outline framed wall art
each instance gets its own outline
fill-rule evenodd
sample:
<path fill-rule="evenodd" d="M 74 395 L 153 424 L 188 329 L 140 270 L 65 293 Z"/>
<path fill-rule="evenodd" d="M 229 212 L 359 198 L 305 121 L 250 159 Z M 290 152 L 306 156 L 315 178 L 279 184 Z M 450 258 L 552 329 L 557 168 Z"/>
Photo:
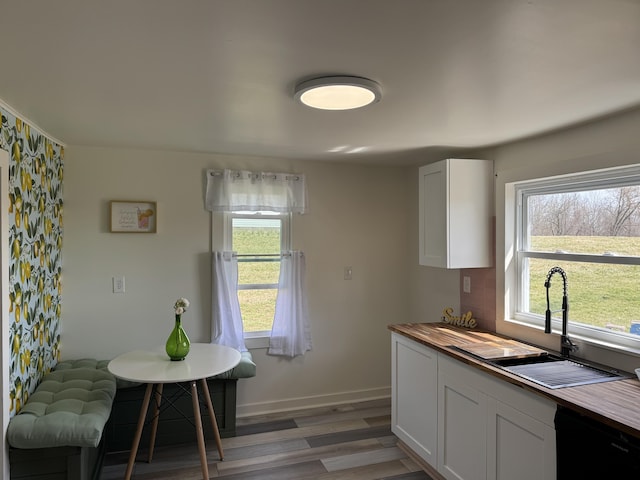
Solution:
<path fill-rule="evenodd" d="M 110 231 L 113 233 L 156 233 L 157 227 L 157 207 L 156 202 L 148 201 L 125 201 L 115 200 L 110 202 Z"/>

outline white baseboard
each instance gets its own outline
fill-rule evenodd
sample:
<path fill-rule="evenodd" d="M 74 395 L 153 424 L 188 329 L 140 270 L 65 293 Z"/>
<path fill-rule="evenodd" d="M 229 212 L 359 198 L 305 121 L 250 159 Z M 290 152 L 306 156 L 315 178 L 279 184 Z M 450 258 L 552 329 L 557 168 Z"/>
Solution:
<path fill-rule="evenodd" d="M 236 417 L 243 417 L 273 413 L 344 404 L 347 403 L 354 403 L 387 398 L 391 397 L 391 386 L 372 389 L 344 392 L 332 394 L 302 397 L 240 405 L 236 406 Z"/>

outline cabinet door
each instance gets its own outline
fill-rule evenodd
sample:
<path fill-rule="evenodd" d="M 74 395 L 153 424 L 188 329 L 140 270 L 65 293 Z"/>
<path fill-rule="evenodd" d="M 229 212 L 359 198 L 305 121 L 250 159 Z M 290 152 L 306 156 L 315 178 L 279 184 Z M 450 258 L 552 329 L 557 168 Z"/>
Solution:
<path fill-rule="evenodd" d="M 493 214 L 491 210 L 493 189 L 493 169 L 491 160 L 449 159 L 447 169 L 448 178 L 447 213 L 448 257 L 448 268 L 465 268 L 488 267 L 492 265 L 491 220 Z"/>
<path fill-rule="evenodd" d="M 427 266 L 446 268 L 448 247 L 447 242 L 447 161 L 442 161 L 419 168 L 419 264 Z"/>
<path fill-rule="evenodd" d="M 489 405 L 489 415 L 487 445 L 487 471 L 489 479 L 504 480 L 554 480 L 556 476 L 555 453 L 555 432 L 553 428 L 497 400 L 492 400 Z"/>
<path fill-rule="evenodd" d="M 437 353 L 430 349 L 396 334 L 392 334 L 392 431 L 419 456 L 432 465 L 436 465 L 437 427 Z"/>
<path fill-rule="evenodd" d="M 440 407 L 438 422 L 438 470 L 446 479 L 455 480 L 482 480 L 486 478 L 486 442 L 487 398 L 485 394 L 465 381 L 464 377 L 441 370 L 439 374 L 439 403 Z"/>

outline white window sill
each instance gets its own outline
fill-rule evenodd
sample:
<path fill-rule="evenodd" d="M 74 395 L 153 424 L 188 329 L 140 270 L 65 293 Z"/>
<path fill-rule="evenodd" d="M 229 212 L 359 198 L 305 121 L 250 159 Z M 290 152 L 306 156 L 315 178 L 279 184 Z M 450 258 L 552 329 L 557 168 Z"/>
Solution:
<path fill-rule="evenodd" d="M 640 357 L 640 339 L 637 339 L 616 335 L 614 331 L 605 336 L 601 334 L 598 336 L 593 336 L 593 330 L 577 327 L 570 324 L 568 334 L 572 340 L 581 343 L 624 355 L 629 355 L 635 357 Z M 517 328 L 521 328 L 520 333 L 526 332 L 523 328 L 529 329 L 539 334 L 543 332 L 544 326 L 542 322 L 538 322 L 523 318 L 517 318 L 504 320 Z M 560 335 L 561 331 L 561 326 L 559 322 L 554 319 L 552 326 L 553 334 Z M 528 335 L 522 335 L 525 340 L 533 341 Z M 580 352 L 575 356 L 580 357 Z M 559 350 L 559 344 L 556 350 Z M 611 340 L 606 336 L 610 336 Z"/>
<path fill-rule="evenodd" d="M 253 334 L 245 335 L 245 344 L 248 350 L 254 349 L 269 348 L 269 334 L 261 334 L 257 332 Z"/>

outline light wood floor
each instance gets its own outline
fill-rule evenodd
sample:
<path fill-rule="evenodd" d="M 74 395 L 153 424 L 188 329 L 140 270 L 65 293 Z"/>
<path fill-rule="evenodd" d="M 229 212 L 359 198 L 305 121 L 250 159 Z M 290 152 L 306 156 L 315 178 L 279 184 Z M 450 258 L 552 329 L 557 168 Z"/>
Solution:
<path fill-rule="evenodd" d="M 368 402 L 238 419 L 236 437 L 223 439 L 225 460 L 220 462 L 212 439 L 206 439 L 207 444 L 210 478 L 222 478 L 226 480 L 303 480 L 307 479 L 322 480 L 338 479 L 355 480 L 377 479 L 400 480 L 430 480 L 429 476 L 401 450 L 396 445 L 397 440 L 390 430 L 390 400 Z M 197 448 L 195 443 L 170 447 L 156 447 L 152 463 L 146 463 L 146 452 L 141 447 L 133 476 L 134 480 L 196 480 L 202 478 Z M 122 479 L 128 457 L 127 452 L 107 455 L 100 480 Z"/>

